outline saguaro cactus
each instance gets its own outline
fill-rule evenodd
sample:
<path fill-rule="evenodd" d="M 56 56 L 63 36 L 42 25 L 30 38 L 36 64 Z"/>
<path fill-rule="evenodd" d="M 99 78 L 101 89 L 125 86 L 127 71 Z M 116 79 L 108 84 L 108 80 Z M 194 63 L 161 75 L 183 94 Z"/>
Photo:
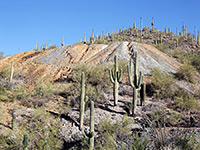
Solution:
<path fill-rule="evenodd" d="M 152 24 L 152 30 L 154 30 L 154 17 L 152 17 L 152 21 L 151 26 Z"/>
<path fill-rule="evenodd" d="M 12 131 L 15 127 L 16 121 L 16 115 L 13 111 L 12 116 Z"/>
<path fill-rule="evenodd" d="M 200 45 L 200 31 L 198 31 L 197 42 L 198 45 Z"/>
<path fill-rule="evenodd" d="M 136 18 L 134 18 L 134 29 L 136 29 Z"/>
<path fill-rule="evenodd" d="M 47 41 L 45 39 L 45 50 L 49 49 L 47 47 Z"/>
<path fill-rule="evenodd" d="M 28 135 L 26 134 L 25 133 L 23 142 L 24 148 L 24 150 L 28 150 Z"/>
<path fill-rule="evenodd" d="M 62 38 L 62 46 L 64 46 L 64 35 Z"/>
<path fill-rule="evenodd" d="M 80 127 L 78 128 L 82 129 L 83 125 L 84 114 L 85 104 L 84 100 L 85 98 L 85 76 L 84 72 L 82 72 L 81 77 L 81 89 L 80 104 Z"/>
<path fill-rule="evenodd" d="M 10 82 L 12 82 L 13 78 L 14 70 L 14 61 L 12 61 L 11 68 L 10 78 Z"/>
<path fill-rule="evenodd" d="M 84 33 L 84 45 L 86 42 L 86 33 Z"/>
<path fill-rule="evenodd" d="M 134 83 L 132 77 L 133 76 L 133 72 L 132 67 L 133 69 L 132 63 L 133 65 L 133 59 L 130 59 L 130 64 L 127 66 L 128 70 L 129 82 L 131 86 L 132 88 L 133 86 L 133 95 L 132 110 L 132 115 L 134 115 L 136 111 L 137 97 L 137 91 L 140 90 L 141 86 L 141 83 L 143 79 L 143 76 L 141 72 L 140 73 L 139 81 L 138 78 L 138 63 L 137 56 L 137 52 L 135 52 L 135 56 L 134 71 Z"/>
<path fill-rule="evenodd" d="M 183 31 L 185 31 L 184 27 L 185 29 L 184 25 L 184 21 L 182 27 L 182 36 L 185 36 L 185 32 Z"/>
<path fill-rule="evenodd" d="M 146 97 L 146 85 L 143 80 L 143 75 L 142 77 L 141 81 L 142 79 L 141 83 L 140 96 L 140 106 L 141 106 L 145 103 Z"/>
<path fill-rule="evenodd" d="M 142 17 L 140 17 L 140 42 L 142 42 Z"/>
<path fill-rule="evenodd" d="M 185 25 L 185 35 L 187 39 L 187 25 Z"/>
<path fill-rule="evenodd" d="M 94 148 L 94 133 L 95 135 L 94 130 L 94 103 L 95 102 L 91 101 L 90 106 L 90 137 L 89 138 L 90 150 L 93 150 Z"/>
<path fill-rule="evenodd" d="M 196 29 L 196 25 L 194 28 L 194 38 L 196 41 L 196 34 L 197 36 L 196 32 L 197 34 Z"/>
<path fill-rule="evenodd" d="M 118 58 L 116 55 L 114 59 L 115 61 L 115 67 L 114 71 L 109 70 L 110 79 L 113 84 L 113 92 L 114 100 L 114 104 L 116 107 L 118 100 L 118 92 L 119 82 L 121 82 L 122 78 L 122 69 L 120 69 L 120 73 L 119 74 L 118 67 Z"/>

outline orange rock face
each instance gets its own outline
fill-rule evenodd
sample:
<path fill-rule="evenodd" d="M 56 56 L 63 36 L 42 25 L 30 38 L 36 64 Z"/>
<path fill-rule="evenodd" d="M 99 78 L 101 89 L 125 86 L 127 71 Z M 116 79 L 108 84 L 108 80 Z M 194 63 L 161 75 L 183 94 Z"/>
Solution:
<path fill-rule="evenodd" d="M 54 81 L 62 78 L 67 76 L 70 72 L 73 66 L 78 63 L 100 63 L 113 62 L 113 59 L 116 54 L 118 55 L 119 59 L 124 59 L 128 61 L 131 55 L 133 55 L 133 51 L 138 51 L 139 57 L 139 64 L 144 72 L 144 73 L 148 73 L 153 67 L 159 67 L 165 71 L 174 72 L 181 64 L 172 58 L 169 57 L 160 51 L 153 47 L 149 45 L 132 42 L 116 42 L 110 45 L 96 44 L 91 45 L 79 44 L 64 46 L 59 48 L 37 52 L 35 51 L 30 51 L 22 53 L 19 53 L 13 56 L 6 57 L 0 61 L 0 69 L 6 68 L 10 68 L 12 60 L 14 63 L 14 70 L 15 74 L 19 74 L 25 79 L 30 79 L 35 78 L 39 76 L 45 79 L 50 79 L 48 80 Z"/>

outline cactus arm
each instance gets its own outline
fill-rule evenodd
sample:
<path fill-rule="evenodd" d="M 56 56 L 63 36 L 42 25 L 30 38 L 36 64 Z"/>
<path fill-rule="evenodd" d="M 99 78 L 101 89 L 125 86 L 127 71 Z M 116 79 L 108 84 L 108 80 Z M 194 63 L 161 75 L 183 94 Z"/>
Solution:
<path fill-rule="evenodd" d="M 114 84 L 115 83 L 113 75 L 113 71 L 110 69 L 109 68 L 110 81 Z"/>
<path fill-rule="evenodd" d="M 121 82 L 122 80 L 122 75 L 123 71 L 124 70 L 120 69 L 120 75 L 118 72 L 118 82 Z"/>

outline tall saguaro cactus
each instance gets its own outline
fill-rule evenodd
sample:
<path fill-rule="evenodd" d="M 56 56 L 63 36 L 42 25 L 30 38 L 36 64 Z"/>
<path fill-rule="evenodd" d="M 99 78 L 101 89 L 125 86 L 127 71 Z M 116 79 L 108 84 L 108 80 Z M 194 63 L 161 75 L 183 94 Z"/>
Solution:
<path fill-rule="evenodd" d="M 85 76 L 84 72 L 82 72 L 81 79 L 81 89 L 80 104 L 80 124 L 79 128 L 82 129 L 83 125 L 84 113 L 85 101 L 84 103 L 85 95 Z"/>
<path fill-rule="evenodd" d="M 118 92 L 119 82 L 121 82 L 122 78 L 122 69 L 120 69 L 120 73 L 119 74 L 118 65 L 118 59 L 117 54 L 114 59 L 115 61 L 115 67 L 114 71 L 109 70 L 110 79 L 113 84 L 113 92 L 114 100 L 114 104 L 116 107 L 118 100 Z"/>
<path fill-rule="evenodd" d="M 152 28 L 152 32 L 154 29 L 154 17 L 152 17 L 152 24 L 151 22 Z"/>
<path fill-rule="evenodd" d="M 142 44 L 142 17 L 140 17 L 140 41 Z"/>
<path fill-rule="evenodd" d="M 200 31 L 198 31 L 197 42 L 198 45 L 200 45 Z"/>
<path fill-rule="evenodd" d="M 24 150 L 28 150 L 28 135 L 26 134 L 25 133 L 23 142 L 24 148 Z"/>
<path fill-rule="evenodd" d="M 129 81 L 130 84 L 133 89 L 133 95 L 132 110 L 132 115 L 134 115 L 136 111 L 137 99 L 137 91 L 141 89 L 141 83 L 143 80 L 143 76 L 141 72 L 140 71 L 139 79 L 138 76 L 138 63 L 137 52 L 135 52 L 135 56 L 134 71 L 134 82 L 133 79 L 133 69 L 132 71 L 133 65 L 132 67 L 133 63 L 133 59 L 130 59 L 130 63 L 127 67 L 128 71 Z"/>
<path fill-rule="evenodd" d="M 64 46 L 64 35 L 62 38 L 62 46 Z"/>
<path fill-rule="evenodd" d="M 90 103 L 90 137 L 89 138 L 90 150 L 93 150 L 94 148 L 94 133 L 95 135 L 94 130 L 94 103 L 92 100 Z"/>
<path fill-rule="evenodd" d="M 136 18 L 134 18 L 134 29 L 136 29 Z"/>
<path fill-rule="evenodd" d="M 13 78 L 14 70 L 14 61 L 12 61 L 11 68 L 10 78 L 10 82 L 12 82 Z"/>

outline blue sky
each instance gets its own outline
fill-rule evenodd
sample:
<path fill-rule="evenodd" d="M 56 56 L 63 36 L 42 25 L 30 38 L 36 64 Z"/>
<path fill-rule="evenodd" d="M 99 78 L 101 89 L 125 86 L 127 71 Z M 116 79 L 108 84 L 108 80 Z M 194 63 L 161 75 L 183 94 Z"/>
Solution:
<path fill-rule="evenodd" d="M 116 32 L 120 28 L 132 26 L 135 18 L 138 27 L 140 23 L 140 16 L 143 16 L 143 26 L 151 26 L 151 20 L 154 15 L 155 27 L 159 29 L 163 26 L 170 27 L 171 31 L 175 32 L 177 26 L 181 30 L 183 20 L 187 26 L 189 32 L 194 33 L 194 26 L 197 26 L 197 30 L 200 30 L 200 0 L 169 0 L 165 1 L 155 0 L 103 0 L 61 0 L 0 0 L 0 17 L 1 21 L 0 26 L 0 51 L 3 51 L 5 55 L 13 55 L 17 53 L 19 48 L 24 52 L 32 49 L 35 47 L 35 43 L 38 42 L 41 46 L 47 41 L 51 40 L 51 44 L 61 45 L 63 35 L 65 39 L 65 44 L 75 44 L 85 32 L 88 39 L 92 32 L 92 28 L 100 34 L 102 30 L 106 31 L 108 29 L 112 30 Z"/>

